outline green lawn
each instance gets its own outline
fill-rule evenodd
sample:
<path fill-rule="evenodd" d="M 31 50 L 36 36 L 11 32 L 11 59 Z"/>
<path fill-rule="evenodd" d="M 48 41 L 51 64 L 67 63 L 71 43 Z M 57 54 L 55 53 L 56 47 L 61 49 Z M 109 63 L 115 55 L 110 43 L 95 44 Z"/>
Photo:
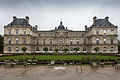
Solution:
<path fill-rule="evenodd" d="M 99 55 L 20 55 L 18 56 L 10 56 L 4 57 L 0 57 L 0 59 L 16 59 L 27 58 L 32 59 L 33 57 L 34 56 L 35 56 L 36 59 L 45 60 L 74 60 L 72 59 L 76 60 L 80 60 L 84 58 L 95 59 L 93 58 L 102 59 L 120 59 L 120 57 L 112 56 Z"/>

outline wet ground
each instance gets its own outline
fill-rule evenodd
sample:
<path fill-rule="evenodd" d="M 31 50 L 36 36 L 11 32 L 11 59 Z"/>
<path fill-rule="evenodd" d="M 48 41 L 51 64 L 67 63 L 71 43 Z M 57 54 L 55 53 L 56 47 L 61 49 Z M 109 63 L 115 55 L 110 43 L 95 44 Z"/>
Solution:
<path fill-rule="evenodd" d="M 8 68 L 0 67 L 0 80 L 120 80 L 120 70 L 115 70 L 115 68 L 111 66 L 105 66 L 104 68 L 100 67 L 99 69 L 93 69 L 89 67 L 91 66 L 81 66 L 83 67 L 79 66 L 54 66 L 50 67 L 46 66 L 34 66 L 27 68 L 23 67 L 15 68 Z"/>

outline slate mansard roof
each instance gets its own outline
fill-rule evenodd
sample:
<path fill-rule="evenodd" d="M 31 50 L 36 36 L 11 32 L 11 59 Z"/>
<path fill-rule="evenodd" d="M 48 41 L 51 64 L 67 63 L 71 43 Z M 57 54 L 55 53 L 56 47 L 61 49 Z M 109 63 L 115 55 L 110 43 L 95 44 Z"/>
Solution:
<path fill-rule="evenodd" d="M 109 21 L 109 17 L 107 17 L 104 19 L 95 19 L 98 17 L 94 17 L 93 20 L 93 25 L 91 26 L 116 26 L 114 25 L 110 22 Z"/>
<path fill-rule="evenodd" d="M 26 17 L 26 19 L 22 18 L 16 18 L 14 15 L 13 20 L 10 24 L 7 25 L 10 26 L 18 25 L 21 26 L 30 26 L 29 21 L 29 17 Z M 28 18 L 28 22 L 27 20 Z"/>
<path fill-rule="evenodd" d="M 9 24 L 6 26 L 14 26 L 15 25 L 20 26 L 24 26 L 22 27 L 27 26 L 31 26 L 32 28 L 36 28 L 37 30 L 37 27 L 32 27 L 29 23 L 29 17 L 27 16 L 24 18 L 18 18 L 14 16 L 13 17 L 13 21 Z M 116 26 L 112 24 L 109 20 L 109 17 L 105 17 L 104 19 L 97 19 L 97 17 L 95 17 L 93 18 L 93 22 L 92 26 L 89 27 L 95 26 L 96 27 L 100 27 L 104 26 L 108 27 L 113 26 L 111 27 L 116 27 Z M 62 22 L 61 20 L 59 27 L 58 25 L 58 30 L 62 30 L 65 29 L 64 24 L 63 26 Z M 67 28 L 66 26 L 66 30 L 69 30 Z M 54 29 L 57 30 L 57 27 Z M 87 29 L 87 28 L 86 27 L 86 29 Z"/>

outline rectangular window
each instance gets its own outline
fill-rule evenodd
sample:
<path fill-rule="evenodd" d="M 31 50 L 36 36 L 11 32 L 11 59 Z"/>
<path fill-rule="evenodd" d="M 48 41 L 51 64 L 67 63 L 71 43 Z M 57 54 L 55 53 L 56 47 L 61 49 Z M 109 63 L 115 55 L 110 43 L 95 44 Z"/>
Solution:
<path fill-rule="evenodd" d="M 36 44 L 39 45 L 39 40 L 36 40 Z"/>
<path fill-rule="evenodd" d="M 70 41 L 70 45 L 72 45 L 73 44 L 71 39 Z"/>
<path fill-rule="evenodd" d="M 79 45 L 79 40 L 77 40 L 77 45 Z"/>
<path fill-rule="evenodd" d="M 26 38 L 23 38 L 23 43 L 26 44 Z"/>
<path fill-rule="evenodd" d="M 50 45 L 52 45 L 53 40 L 50 40 Z"/>
<path fill-rule="evenodd" d="M 17 46 L 16 48 L 16 52 L 19 52 L 19 48 Z"/>
<path fill-rule="evenodd" d="M 99 44 L 99 38 L 96 38 L 96 44 Z"/>
<path fill-rule="evenodd" d="M 43 45 L 47 44 L 46 43 L 46 40 L 43 40 Z"/>
<path fill-rule="evenodd" d="M 26 30 L 23 30 L 23 34 L 26 35 Z"/>
<path fill-rule="evenodd" d="M 11 38 L 8 38 L 8 43 L 11 44 Z"/>
<path fill-rule="evenodd" d="M 106 44 L 106 38 L 104 38 L 104 44 Z"/>
<path fill-rule="evenodd" d="M 18 38 L 16 38 L 16 44 L 18 44 Z"/>
<path fill-rule="evenodd" d="M 111 44 L 113 44 L 114 43 L 112 38 L 111 40 Z"/>
<path fill-rule="evenodd" d="M 104 30 L 104 34 L 106 34 L 107 30 Z"/>
<path fill-rule="evenodd" d="M 82 40 L 84 41 L 84 46 L 86 43 L 86 39 Z"/>
<path fill-rule="evenodd" d="M 11 30 L 8 30 L 8 34 L 11 34 Z"/>
<path fill-rule="evenodd" d="M 19 32 L 19 31 L 20 30 L 16 29 L 16 33 L 18 36 Z"/>
<path fill-rule="evenodd" d="M 99 30 L 96 30 L 96 34 L 99 34 Z"/>
<path fill-rule="evenodd" d="M 63 40 L 60 40 L 60 45 L 64 44 L 63 43 Z"/>

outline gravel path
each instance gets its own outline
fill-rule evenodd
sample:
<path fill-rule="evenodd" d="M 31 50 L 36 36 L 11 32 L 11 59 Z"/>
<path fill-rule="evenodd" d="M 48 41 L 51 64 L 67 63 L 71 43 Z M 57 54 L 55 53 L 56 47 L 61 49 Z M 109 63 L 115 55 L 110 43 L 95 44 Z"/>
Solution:
<path fill-rule="evenodd" d="M 120 80 L 120 72 L 119 70 L 115 70 L 114 67 L 110 66 L 106 66 L 103 68 L 99 68 L 98 70 L 94 70 L 92 69 L 88 66 L 82 66 L 82 73 L 81 70 L 80 66 L 56 66 L 52 67 L 44 66 L 33 66 L 35 67 L 27 68 L 6 68 L 0 67 L 0 80 Z M 59 67 L 59 68 L 63 67 L 66 69 L 55 69 L 55 67 Z"/>

